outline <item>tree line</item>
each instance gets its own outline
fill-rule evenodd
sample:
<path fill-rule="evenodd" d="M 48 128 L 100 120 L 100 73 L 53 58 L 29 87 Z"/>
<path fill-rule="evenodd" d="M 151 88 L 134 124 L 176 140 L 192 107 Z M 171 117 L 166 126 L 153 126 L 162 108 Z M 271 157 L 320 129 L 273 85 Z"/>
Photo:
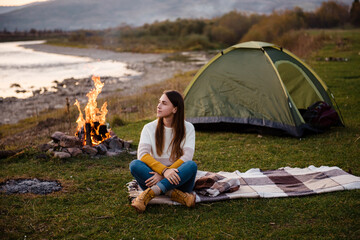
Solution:
<path fill-rule="evenodd" d="M 355 0 L 351 8 L 344 4 L 334 1 L 323 2 L 319 8 L 312 12 L 306 12 L 297 6 L 293 10 L 275 11 L 269 15 L 249 14 L 237 11 L 233 11 L 216 18 L 210 19 L 178 19 L 174 21 L 164 21 L 133 28 L 126 26 L 118 29 L 119 36 L 118 40 L 121 46 L 126 49 L 136 48 L 137 44 L 143 45 L 151 50 L 156 49 L 194 50 L 218 48 L 224 48 L 240 42 L 253 40 L 270 42 L 281 41 L 281 37 L 290 32 L 295 30 L 313 28 L 328 28 L 343 27 L 347 25 L 360 26 L 359 18 L 360 14 L 359 4 L 359 0 Z"/>

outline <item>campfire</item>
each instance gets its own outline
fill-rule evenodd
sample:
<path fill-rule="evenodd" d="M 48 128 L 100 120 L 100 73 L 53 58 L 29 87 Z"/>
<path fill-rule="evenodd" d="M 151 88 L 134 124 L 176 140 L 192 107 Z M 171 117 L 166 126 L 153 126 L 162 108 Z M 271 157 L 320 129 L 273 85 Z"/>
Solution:
<path fill-rule="evenodd" d="M 94 82 L 95 88 L 90 91 L 86 96 L 88 97 L 88 102 L 84 109 L 85 117 L 81 109 L 79 101 L 77 99 L 74 105 L 76 105 L 79 111 L 79 115 L 76 121 L 77 123 L 77 130 L 75 135 L 70 136 L 62 132 L 57 131 L 51 135 L 52 140 L 49 143 L 40 145 L 39 147 L 41 151 L 48 152 L 59 158 L 67 158 L 85 154 L 92 156 L 104 155 L 109 156 L 116 156 L 124 152 L 128 152 L 133 155 L 136 155 L 136 151 L 130 151 L 132 141 L 125 141 L 119 138 L 111 131 L 106 122 L 107 106 L 107 102 L 104 103 L 100 109 L 97 106 L 97 102 L 96 100 L 104 85 L 100 80 L 100 77 L 93 76 L 92 79 Z"/>
<path fill-rule="evenodd" d="M 88 97 L 88 102 L 85 108 L 85 120 L 83 114 L 80 107 L 80 104 L 77 99 L 74 105 L 76 105 L 79 111 L 79 116 L 77 120 L 77 131 L 75 135 L 81 139 L 84 145 L 89 145 L 91 146 L 98 145 L 110 137 L 110 133 L 108 131 L 106 123 L 107 105 L 107 101 L 103 104 L 100 110 L 97 106 L 97 102 L 96 100 L 102 89 L 105 84 L 100 81 L 100 77 L 93 76 L 92 79 L 94 82 L 95 88 L 90 91 L 86 96 Z"/>

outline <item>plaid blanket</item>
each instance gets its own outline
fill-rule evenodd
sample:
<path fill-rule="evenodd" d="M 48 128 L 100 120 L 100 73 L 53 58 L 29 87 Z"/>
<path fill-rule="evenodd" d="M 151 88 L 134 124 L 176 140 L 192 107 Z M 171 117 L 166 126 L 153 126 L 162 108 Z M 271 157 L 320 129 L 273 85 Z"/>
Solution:
<path fill-rule="evenodd" d="M 279 197 L 302 196 L 345 190 L 360 189 L 360 177 L 355 176 L 348 173 L 337 167 L 332 167 L 324 166 L 318 167 L 310 166 L 306 168 L 294 168 L 286 167 L 275 170 L 271 170 L 263 171 L 257 168 L 254 168 L 242 173 L 238 171 L 230 172 L 221 172 L 215 173 L 198 170 L 194 189 L 196 194 L 196 202 L 209 202 L 240 198 L 270 198 Z M 135 180 L 127 184 L 130 200 L 136 197 L 142 191 Z M 162 195 L 151 200 L 149 204 L 172 204 L 177 205 L 178 203 L 171 201 L 169 197 Z"/>

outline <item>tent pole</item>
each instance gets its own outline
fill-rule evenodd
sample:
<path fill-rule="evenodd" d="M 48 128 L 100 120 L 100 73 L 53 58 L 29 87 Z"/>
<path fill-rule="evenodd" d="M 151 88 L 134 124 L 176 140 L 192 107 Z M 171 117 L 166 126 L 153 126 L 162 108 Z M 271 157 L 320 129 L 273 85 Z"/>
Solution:
<path fill-rule="evenodd" d="M 332 99 L 333 99 L 337 109 L 338 109 L 339 113 L 340 113 L 340 117 L 342 121 L 344 128 L 345 126 L 345 122 L 342 115 L 340 108 L 339 108 L 337 103 L 333 94 L 328 87 L 328 91 L 330 92 Z"/>

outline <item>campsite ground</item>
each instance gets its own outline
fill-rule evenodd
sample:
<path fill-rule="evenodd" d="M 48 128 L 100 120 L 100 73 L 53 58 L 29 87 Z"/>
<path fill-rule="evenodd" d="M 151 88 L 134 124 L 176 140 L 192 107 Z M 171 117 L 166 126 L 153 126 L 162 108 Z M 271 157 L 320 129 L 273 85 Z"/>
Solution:
<path fill-rule="evenodd" d="M 107 158 L 93 159 L 86 157 L 63 160 L 39 157 L 39 151 L 35 148 L 27 148 L 14 156 L 0 161 L 0 181 L 11 178 L 24 178 L 57 179 L 63 184 L 65 190 L 45 196 L 0 194 L 0 235 L 2 239 L 89 239 L 253 239 L 272 238 L 281 239 L 358 239 L 360 232 L 360 190 L 344 191 L 304 197 L 265 199 L 244 199 L 198 204 L 194 210 L 179 206 L 151 205 L 144 214 L 138 215 L 129 207 L 125 184 L 132 179 L 127 166 L 134 157 L 126 154 L 116 158 Z M 301 139 L 266 135 L 222 132 L 197 132 L 195 159 L 200 170 L 215 171 L 245 171 L 251 168 L 274 169 L 286 166 L 294 167 L 321 166 L 337 166 L 360 177 L 360 101 L 360 30 L 329 30 L 324 32 L 330 36 L 322 49 L 310 55 L 306 60 L 327 84 L 335 96 L 345 121 L 346 127 L 334 128 L 323 134 L 307 136 Z M 153 113 L 147 109 L 155 108 L 156 99 L 164 88 L 175 88 L 182 91 L 195 73 L 191 72 L 179 75 L 161 84 L 150 87 L 140 95 L 125 98 L 108 98 L 109 105 L 127 106 L 136 105 L 143 106 L 135 113 L 113 114 L 113 131 L 122 138 L 133 140 L 136 147 L 142 126 L 154 117 Z M 35 127 L 43 134 L 25 140 L 37 143 L 44 141 L 54 129 L 67 129 L 66 116 L 63 111 L 57 111 L 24 121 L 12 126 L 0 126 L 0 132 L 3 140 L 11 135 L 30 135 Z M 59 121 L 52 127 L 42 127 L 50 115 Z M 9 141 L 10 145 L 4 149 L 11 149 L 21 143 L 21 137 L 17 137 L 17 141 Z M 348 61 L 324 61 L 326 57 L 337 57 L 348 58 Z M 125 120 L 126 126 L 114 126 L 120 119 Z M 76 112 L 73 108 L 71 116 L 75 122 Z"/>

